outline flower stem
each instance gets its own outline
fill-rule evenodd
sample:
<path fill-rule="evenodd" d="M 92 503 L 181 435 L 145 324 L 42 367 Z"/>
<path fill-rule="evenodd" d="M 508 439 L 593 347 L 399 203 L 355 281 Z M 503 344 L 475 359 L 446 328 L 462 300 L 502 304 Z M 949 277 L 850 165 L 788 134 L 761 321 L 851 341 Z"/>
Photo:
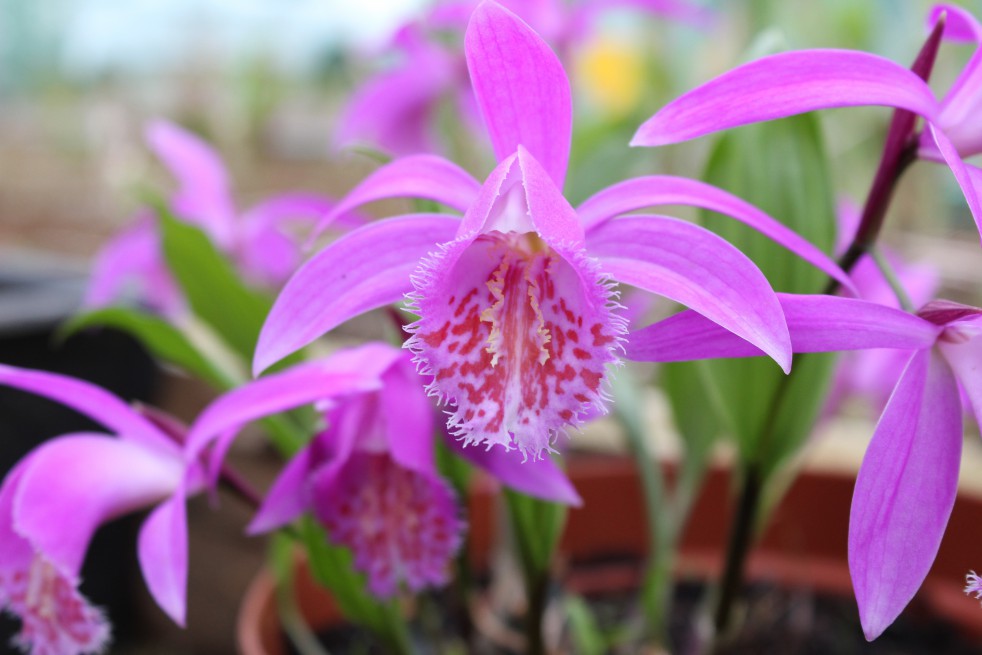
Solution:
<path fill-rule="evenodd" d="M 869 252 L 877 266 L 893 292 L 903 310 L 909 312 L 914 312 L 915 309 L 913 303 L 886 257 L 880 248 L 874 248 Z"/>

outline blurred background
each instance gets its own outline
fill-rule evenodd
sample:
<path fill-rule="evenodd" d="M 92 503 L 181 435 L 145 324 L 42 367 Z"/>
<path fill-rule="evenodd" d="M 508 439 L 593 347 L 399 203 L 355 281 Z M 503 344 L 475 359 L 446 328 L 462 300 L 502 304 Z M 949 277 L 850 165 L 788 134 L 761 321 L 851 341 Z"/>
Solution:
<path fill-rule="evenodd" d="M 131 221 L 149 189 L 169 193 L 175 182 L 144 146 L 143 129 L 150 119 L 166 117 L 212 142 L 229 168 L 237 205 L 244 208 L 272 193 L 301 189 L 338 197 L 379 164 L 359 149 L 337 147 L 332 136 L 346 101 L 365 79 L 400 64 L 390 45 L 400 29 L 433 7 L 427 0 L 78 0 L 0 0 L 0 362 L 54 369 L 91 379 L 128 397 L 147 400 L 189 420 L 212 396 L 202 384 L 159 370 L 132 340 L 108 330 L 76 336 L 61 344 L 55 337 L 56 326 L 79 308 L 93 257 L 112 235 Z M 820 3 L 765 0 L 703 2 L 717 17 L 705 27 L 618 10 L 606 13 L 566 61 L 576 99 L 573 168 L 566 192 L 574 202 L 627 174 L 666 173 L 698 176 L 704 165 L 708 140 L 654 151 L 625 148 L 635 128 L 669 99 L 750 56 L 763 43 L 777 48 L 835 47 L 864 49 L 908 65 L 921 45 L 929 2 L 826 0 Z M 137 573 L 133 543 L 137 520 L 121 521 L 99 536 L 90 559 L 85 592 L 113 616 L 119 653 L 232 653 L 235 613 L 246 584 L 263 559 L 263 542 L 240 538 L 248 513 L 232 499 L 224 499 L 221 513 L 192 505 L 190 624 L 186 632 L 173 627 L 148 598 Z M 939 267 L 945 296 L 978 305 L 982 264 L 974 226 L 947 168 L 922 164 L 911 169 L 890 214 L 887 241 L 912 260 L 930 259 Z M 827 111 L 823 126 L 837 192 L 861 201 L 872 177 L 887 123 L 885 110 Z M 78 417 L 21 393 L 0 394 L 0 470 L 5 470 L 39 439 L 77 428 Z M 480 133 L 467 133 L 452 143 L 454 156 L 482 180 L 492 162 Z M 969 46 L 945 46 L 932 85 L 943 93 L 972 52 Z M 261 484 L 274 473 L 257 441 L 246 441 L 237 463 Z M 45 426 L 26 418 L 40 413 L 52 418 Z M 962 3 L 980 16 L 982 2 Z"/>

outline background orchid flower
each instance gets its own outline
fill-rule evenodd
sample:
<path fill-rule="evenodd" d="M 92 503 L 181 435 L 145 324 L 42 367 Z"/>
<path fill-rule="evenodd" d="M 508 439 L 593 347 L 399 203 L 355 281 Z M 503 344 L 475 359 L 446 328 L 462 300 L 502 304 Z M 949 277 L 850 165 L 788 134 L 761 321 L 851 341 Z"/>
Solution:
<path fill-rule="evenodd" d="M 436 409 L 422 387 L 408 352 L 376 342 L 257 380 L 222 397 L 206 410 L 192 428 L 189 447 L 194 454 L 215 439 L 213 471 L 241 427 L 251 419 L 331 398 L 325 414 L 328 426 L 289 462 L 273 485 L 249 527 L 250 533 L 262 533 L 285 525 L 309 511 L 327 528 L 332 540 L 353 550 L 356 567 L 367 574 L 369 589 L 379 597 L 392 596 L 403 581 L 413 590 L 446 583 L 447 565 L 459 547 L 465 527 L 454 492 L 435 470 Z M 561 471 L 549 458 L 526 467 L 502 453 L 468 450 L 460 453 L 507 485 L 532 495 L 569 504 L 579 504 L 581 500 Z M 333 376 L 331 385 L 318 383 L 312 372 L 324 381 Z"/>
<path fill-rule="evenodd" d="M 180 446 L 157 425 L 111 394 L 87 382 L 51 373 L 0 365 L 0 383 L 63 403 L 109 428 L 116 436 L 94 433 L 76 433 L 52 439 L 32 451 L 6 476 L 0 489 L 0 607 L 22 619 L 22 628 L 15 642 L 34 655 L 45 655 L 102 652 L 108 643 L 111 631 L 107 619 L 78 592 L 80 572 L 90 539 L 100 525 L 125 513 L 157 505 L 140 530 L 138 549 L 141 568 L 150 592 L 162 609 L 181 626 L 185 616 L 185 588 L 177 582 L 187 578 L 187 532 L 183 503 L 173 499 L 200 490 L 204 480 L 199 467 L 187 465 Z"/>
<path fill-rule="evenodd" d="M 146 139 L 149 146 L 177 180 L 179 186 L 168 204 L 175 215 L 203 229 L 217 246 L 231 258 L 248 281 L 261 287 L 278 288 L 302 261 L 296 236 L 289 233 L 290 224 L 311 225 L 334 205 L 330 199 L 316 194 L 295 192 L 273 196 L 238 215 L 235 208 L 229 176 L 217 152 L 203 140 L 173 123 L 160 120 L 150 123 L 146 131 Z M 165 264 L 152 210 L 142 210 L 135 224 L 108 243 L 97 257 L 85 302 L 91 306 L 106 305 L 118 300 L 129 284 L 137 286 L 143 302 L 167 315 L 175 315 L 184 309 L 184 304 Z"/>
<path fill-rule="evenodd" d="M 825 296 L 797 296 L 780 294 L 795 353 L 890 348 L 908 351 L 908 360 L 877 425 L 857 478 L 850 515 L 849 562 L 862 625 L 868 639 L 875 639 L 894 621 L 922 584 L 937 553 L 956 496 L 962 439 L 960 381 L 975 418 L 982 424 L 982 388 L 978 375 L 982 360 L 982 310 L 941 300 L 929 303 L 915 315 L 866 301 Z M 628 355 L 643 361 L 674 361 L 720 357 L 740 357 L 763 353 L 692 311 L 685 311 L 632 334 Z"/>
<path fill-rule="evenodd" d="M 858 51 L 817 49 L 787 52 L 765 57 L 736 68 L 672 101 L 639 127 L 631 146 L 656 146 L 679 142 L 738 126 L 826 108 L 880 105 L 906 110 L 923 117 L 926 122 L 921 138 L 920 155 L 932 149 L 951 169 L 964 195 L 977 224 L 982 227 L 982 169 L 963 162 L 962 157 L 978 152 L 976 114 L 970 111 L 979 98 L 979 53 L 975 55 L 944 100 L 939 102 L 925 82 L 916 74 L 891 61 L 875 55 Z M 945 35 L 951 38 L 977 40 L 982 31 L 972 16 L 960 8 L 942 5 L 932 15 L 936 18 L 945 12 L 951 23 L 945 23 Z"/>
<path fill-rule="evenodd" d="M 407 343 L 422 373 L 434 376 L 428 390 L 455 406 L 448 425 L 467 443 L 516 447 L 526 456 L 540 457 L 564 426 L 578 424 L 591 409 L 604 406 L 603 382 L 608 364 L 615 362 L 625 323 L 616 313 L 608 277 L 684 303 L 765 349 L 783 368 L 789 365 L 787 337 L 780 308 L 766 279 L 749 259 L 718 236 L 702 228 L 669 217 L 615 217 L 641 195 L 640 206 L 665 202 L 697 204 L 727 212 L 766 231 L 776 222 L 734 197 L 700 183 L 677 180 L 642 180 L 643 191 L 610 189 L 591 205 L 593 218 L 584 222 L 562 195 L 571 136 L 570 86 L 560 62 L 544 41 L 513 13 L 487 1 L 476 8 L 466 35 L 467 57 L 475 93 L 499 162 L 482 186 L 453 164 L 431 155 L 398 159 L 367 178 L 322 221 L 321 226 L 362 203 L 395 195 L 424 196 L 465 212 L 462 220 L 446 215 L 407 215 L 375 223 L 349 233 L 310 259 L 286 285 L 266 321 L 257 346 L 254 369 L 260 371 L 356 314 L 401 300 L 408 291 L 418 320 L 407 329 L 413 334 Z M 833 275 L 849 280 L 818 250 L 780 236 L 791 249 L 809 252 Z"/>
<path fill-rule="evenodd" d="M 422 19 L 404 26 L 393 40 L 390 54 L 395 55 L 400 63 L 370 78 L 360 86 L 342 111 L 334 135 L 334 144 L 340 147 L 359 142 L 378 147 L 396 156 L 440 152 L 441 148 L 434 129 L 441 103 L 450 100 L 465 123 L 479 131 L 480 127 L 463 52 L 434 37 L 434 32 L 447 31 L 457 34 L 463 32 L 478 0 L 453 0 L 437 3 Z M 500 3 L 522 18 L 561 53 L 573 49 L 587 37 L 602 14 L 611 9 L 627 9 L 705 27 L 711 18 L 708 10 L 680 0 L 578 0 L 568 3 L 557 0 L 507 0 Z"/>

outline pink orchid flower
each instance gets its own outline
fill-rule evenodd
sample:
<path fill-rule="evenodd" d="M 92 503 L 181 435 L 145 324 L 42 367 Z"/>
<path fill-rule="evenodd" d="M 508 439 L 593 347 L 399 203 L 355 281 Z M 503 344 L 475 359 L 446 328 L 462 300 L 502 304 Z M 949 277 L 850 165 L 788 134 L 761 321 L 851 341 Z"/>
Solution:
<path fill-rule="evenodd" d="M 466 36 L 466 55 L 477 100 L 499 162 L 483 185 L 454 164 L 432 154 L 397 159 L 365 179 L 322 220 L 321 227 L 363 203 L 396 196 L 427 197 L 464 213 L 462 219 L 444 214 L 407 215 L 380 221 L 350 232 L 310 259 L 284 287 L 261 332 L 254 361 L 255 371 L 262 370 L 355 315 L 402 300 L 407 291 L 418 320 L 407 329 L 413 334 L 407 343 L 422 373 L 434 376 L 428 390 L 454 406 L 449 425 L 466 443 L 517 447 L 525 456 L 540 457 L 559 433 L 605 405 L 603 386 L 607 365 L 615 362 L 626 325 L 617 314 L 609 278 L 686 304 L 767 351 L 783 368 L 789 366 L 787 337 L 778 302 L 765 278 L 750 260 L 723 239 L 700 227 L 664 216 L 619 216 L 632 210 L 662 204 L 690 204 L 725 213 L 761 231 L 850 287 L 848 277 L 822 252 L 771 217 L 730 194 L 700 182 L 665 176 L 638 177 L 602 191 L 574 211 L 562 194 L 571 137 L 570 85 L 560 62 L 544 41 L 519 18 L 495 3 L 485 2 L 474 11 Z"/>
<path fill-rule="evenodd" d="M 232 440 L 247 421 L 325 399 L 325 386 L 311 383 L 309 370 L 352 370 L 351 380 L 343 381 L 325 410 L 327 427 L 289 462 L 273 485 L 249 527 L 250 534 L 266 532 L 288 524 L 309 511 L 327 528 L 332 541 L 352 549 L 356 567 L 367 575 L 369 590 L 378 597 L 391 597 L 403 582 L 412 591 L 446 583 L 450 562 L 461 544 L 465 527 L 454 492 L 436 471 L 434 444 L 436 429 L 435 407 L 423 389 L 408 352 L 379 342 L 341 351 L 324 360 L 259 379 L 220 398 L 205 410 L 193 427 L 189 443 L 191 457 L 216 439 L 212 467 L 215 471 Z M 562 471 L 547 457 L 529 467 L 501 454 L 469 449 L 460 453 L 507 485 L 540 498 L 576 505 L 581 501 Z"/>
<path fill-rule="evenodd" d="M 462 32 L 478 3 L 474 0 L 453 0 L 437 3 L 421 21 L 404 26 L 393 41 L 393 50 L 400 60 L 397 65 L 370 78 L 355 93 L 342 111 L 333 139 L 337 148 L 359 142 L 379 147 L 396 156 L 437 152 L 441 150 L 434 130 L 441 103 L 450 99 L 466 123 L 479 129 L 479 122 L 462 51 L 429 36 L 432 30 Z M 630 9 L 703 27 L 707 25 L 711 16 L 707 10 L 680 0 L 579 0 L 569 3 L 558 0 L 511 0 L 500 3 L 528 22 L 537 32 L 563 52 L 573 48 L 588 35 L 601 14 L 613 9 Z"/>
<path fill-rule="evenodd" d="M 110 638 L 110 623 L 78 592 L 80 570 L 92 535 L 101 524 L 121 515 L 157 504 L 140 531 L 138 549 L 141 568 L 152 597 L 173 620 L 183 626 L 185 614 L 184 590 L 173 583 L 187 576 L 187 541 L 184 503 L 174 500 L 202 488 L 204 477 L 199 466 L 187 467 L 181 446 L 158 425 L 99 387 L 60 375 L 0 365 L 0 383 L 49 398 L 76 410 L 110 429 L 115 434 L 75 433 L 52 439 L 32 451 L 6 476 L 0 488 L 0 607 L 22 619 L 22 627 L 14 642 L 34 655 L 59 655 L 103 652 Z"/>
<path fill-rule="evenodd" d="M 800 296 L 779 294 L 786 315 L 795 353 L 889 348 L 908 351 L 907 363 L 880 418 L 858 474 L 851 510 L 849 532 L 849 564 L 863 628 L 869 641 L 879 636 L 896 618 L 913 597 L 929 571 L 938 550 L 956 496 L 963 431 L 959 381 L 976 419 L 982 424 L 982 387 L 977 376 L 982 360 L 982 310 L 941 300 L 927 304 L 915 315 L 868 301 L 827 296 Z M 670 361 L 762 355 L 760 350 L 691 311 L 685 311 L 632 334 L 628 354 L 643 361 Z"/>
<path fill-rule="evenodd" d="M 982 152 L 982 132 L 977 119 L 982 100 L 982 53 L 978 48 L 947 95 L 939 102 L 925 82 L 910 70 L 876 55 L 850 50 L 802 50 L 768 56 L 741 66 L 689 92 L 668 104 L 640 127 L 630 145 L 656 146 L 679 142 L 738 126 L 826 108 L 879 105 L 903 109 L 924 117 L 926 124 L 920 143 L 919 156 L 946 162 L 952 171 L 981 230 L 982 226 L 982 169 L 964 162 L 961 158 Z M 930 15 L 933 22 L 946 13 L 943 36 L 949 40 L 982 42 L 982 27 L 966 10 L 950 5 L 938 5 Z"/>
<path fill-rule="evenodd" d="M 172 123 L 160 120 L 149 123 L 145 137 L 149 146 L 177 180 L 178 188 L 170 201 L 171 210 L 180 218 L 203 229 L 217 246 L 231 258 L 248 281 L 262 287 L 279 288 L 303 259 L 297 238 L 288 232 L 289 225 L 311 225 L 334 206 L 331 200 L 318 194 L 295 192 L 273 196 L 238 215 L 233 201 L 231 181 L 218 153 L 202 139 Z M 107 244 L 96 260 L 86 299 L 88 306 L 102 306 L 117 301 L 130 284 L 135 286 L 141 300 L 155 310 L 167 315 L 179 315 L 185 308 L 183 299 L 163 260 L 162 248 L 152 211 L 143 209 L 136 223 Z"/>

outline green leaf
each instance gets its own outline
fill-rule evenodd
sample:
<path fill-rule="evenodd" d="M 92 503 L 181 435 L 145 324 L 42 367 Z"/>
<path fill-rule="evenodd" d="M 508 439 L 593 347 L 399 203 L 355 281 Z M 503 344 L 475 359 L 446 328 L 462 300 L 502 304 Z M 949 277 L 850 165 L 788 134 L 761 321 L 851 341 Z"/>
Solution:
<path fill-rule="evenodd" d="M 600 629 L 595 618 L 589 606 L 583 598 L 578 596 L 571 596 L 566 598 L 564 604 L 567 618 L 569 622 L 571 638 L 575 653 L 579 655 L 602 655 L 609 650 L 607 641 Z"/>
<path fill-rule="evenodd" d="M 159 227 L 164 254 L 168 267 L 180 286 L 194 313 L 217 332 L 222 339 L 247 362 L 251 361 L 260 330 L 273 302 L 269 297 L 245 285 L 233 265 L 215 246 L 206 234 L 198 228 L 177 219 L 164 208 L 158 206 Z"/>
<path fill-rule="evenodd" d="M 108 307 L 87 312 L 76 316 L 63 323 L 58 332 L 57 338 L 64 339 L 81 330 L 94 327 L 109 327 L 128 333 L 142 343 L 145 348 L 157 358 L 180 368 L 186 372 L 199 377 L 219 389 L 228 388 L 231 382 L 228 375 L 202 355 L 182 331 L 160 318 L 134 309 L 123 307 Z"/>
<path fill-rule="evenodd" d="M 761 208 L 828 253 L 833 249 L 836 227 L 834 198 L 818 117 L 812 114 L 739 128 L 721 137 L 711 156 L 704 180 L 730 191 Z M 696 364 L 713 387 L 707 396 L 719 399 L 721 418 L 736 438 L 743 460 L 760 464 L 765 474 L 798 448 L 810 432 L 820 410 L 834 366 L 834 354 L 795 356 L 794 372 L 789 385 L 776 365 L 767 359 L 718 360 Z M 731 242 L 756 262 L 776 290 L 797 293 L 819 293 L 826 284 L 826 275 L 753 230 L 724 217 L 707 215 L 704 224 Z"/>

